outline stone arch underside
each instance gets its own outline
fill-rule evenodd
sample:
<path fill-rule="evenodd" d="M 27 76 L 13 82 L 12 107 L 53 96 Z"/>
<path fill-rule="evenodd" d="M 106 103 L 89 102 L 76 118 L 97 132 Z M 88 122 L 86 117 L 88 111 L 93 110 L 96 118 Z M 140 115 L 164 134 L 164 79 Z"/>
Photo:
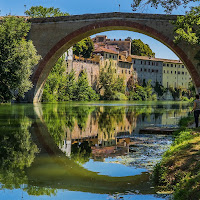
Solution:
<path fill-rule="evenodd" d="M 80 28 L 65 36 L 50 49 L 43 58 L 38 65 L 32 77 L 32 80 L 34 87 L 27 93 L 26 98 L 28 102 L 37 102 L 41 100 L 44 85 L 47 78 L 53 66 L 57 60 L 66 50 L 72 46 L 77 42 L 85 38 L 94 34 L 106 31 L 117 30 L 125 30 L 137 32 L 147 35 L 159 41 L 165 45 L 169 48 L 180 58 L 187 68 L 193 80 L 195 85 L 200 93 L 200 83 L 199 74 L 192 61 L 188 56 L 187 52 L 185 52 L 187 48 L 184 49 L 174 43 L 172 39 L 171 39 L 166 35 L 155 29 L 151 27 L 140 23 L 127 20 L 121 20 L 115 19 L 113 20 L 106 20 L 89 24 Z"/>

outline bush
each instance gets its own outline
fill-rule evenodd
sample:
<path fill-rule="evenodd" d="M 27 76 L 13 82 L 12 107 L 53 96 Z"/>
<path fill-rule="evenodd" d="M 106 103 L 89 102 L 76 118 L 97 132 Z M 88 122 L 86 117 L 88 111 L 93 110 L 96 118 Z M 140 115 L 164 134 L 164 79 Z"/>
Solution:
<path fill-rule="evenodd" d="M 116 92 L 113 96 L 113 100 L 127 100 L 128 99 L 125 94 L 118 92 Z"/>

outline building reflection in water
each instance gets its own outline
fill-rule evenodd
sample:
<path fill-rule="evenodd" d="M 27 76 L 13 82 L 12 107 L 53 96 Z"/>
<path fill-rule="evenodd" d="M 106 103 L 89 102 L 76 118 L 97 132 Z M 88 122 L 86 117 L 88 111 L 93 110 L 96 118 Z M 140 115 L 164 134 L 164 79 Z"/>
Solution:
<path fill-rule="evenodd" d="M 100 160 L 109 156 L 124 155 L 129 153 L 129 146 L 134 145 L 133 137 L 139 135 L 139 130 L 144 127 L 149 126 L 157 126 L 176 127 L 178 122 L 179 118 L 186 115 L 187 111 L 184 105 L 163 105 L 158 105 L 156 106 L 150 106 L 128 107 L 97 107 L 87 113 L 87 117 L 84 118 L 84 122 L 82 122 L 80 127 L 80 121 L 81 115 L 75 117 L 73 122 L 73 127 L 65 127 L 66 132 L 64 134 L 63 140 L 59 142 L 59 147 L 67 156 L 71 156 L 72 152 L 72 145 L 76 144 L 80 144 L 85 141 L 87 141 L 92 150 L 92 158 L 95 160 Z"/>

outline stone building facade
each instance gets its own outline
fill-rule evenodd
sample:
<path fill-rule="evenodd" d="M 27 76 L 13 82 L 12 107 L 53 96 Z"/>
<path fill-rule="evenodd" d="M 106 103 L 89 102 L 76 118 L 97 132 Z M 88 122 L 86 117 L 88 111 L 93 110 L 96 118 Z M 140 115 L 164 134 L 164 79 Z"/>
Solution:
<path fill-rule="evenodd" d="M 175 88 L 181 87 L 185 89 L 189 88 L 188 87 L 188 84 L 191 79 L 190 75 L 188 71 L 184 65 L 180 60 L 176 60 L 164 59 L 150 57 L 144 56 L 129 55 L 127 59 L 128 61 L 133 63 L 133 67 L 137 74 L 138 78 L 138 82 L 141 83 L 141 84 L 150 80 L 152 81 L 151 83 L 154 87 L 156 83 L 157 82 L 162 85 L 166 88 L 172 87 Z"/>
<path fill-rule="evenodd" d="M 105 47 L 99 47 L 94 50 L 92 58 L 86 59 L 73 55 L 72 54 L 71 49 L 65 54 L 66 58 L 67 68 L 66 72 L 67 74 L 74 70 L 76 79 L 78 79 L 79 76 L 82 71 L 84 71 L 87 73 L 88 79 L 89 84 L 95 89 L 97 89 L 99 76 L 102 69 L 106 69 L 110 66 L 114 69 L 115 73 L 118 77 L 123 78 L 126 84 L 130 77 L 133 75 L 136 83 L 137 81 L 137 77 L 135 72 L 134 71 L 132 63 L 128 61 L 124 55 L 121 55 L 117 52 L 113 50 L 104 48 Z"/>
<path fill-rule="evenodd" d="M 94 43 L 95 46 L 104 46 L 106 48 L 112 49 L 112 51 L 115 47 L 119 54 L 120 53 L 125 53 L 126 51 L 127 55 L 130 55 L 131 53 L 131 39 L 128 38 L 124 40 L 119 39 L 119 40 L 114 39 L 112 40 L 113 39 L 108 39 L 106 35 L 98 35 L 92 39 Z"/>
<path fill-rule="evenodd" d="M 112 66 L 117 76 L 124 79 L 126 84 L 131 76 L 133 76 L 134 80 L 141 85 L 145 82 L 146 83 L 151 79 L 151 85 L 155 87 L 156 81 L 157 82 L 167 88 L 171 87 L 176 88 L 181 87 L 186 89 L 188 88 L 188 84 L 191 79 L 190 75 L 188 71 L 184 65 L 180 60 L 176 60 L 157 58 L 145 56 L 130 55 L 131 47 L 131 41 L 132 40 L 128 39 L 124 41 L 120 40 L 111 40 L 104 35 L 100 36 L 93 38 L 95 49 L 92 58 L 86 59 L 73 55 L 72 47 L 66 54 L 67 68 L 67 74 L 73 69 L 75 73 L 77 79 L 79 75 L 83 70 L 87 72 L 89 84 L 95 89 L 97 89 L 98 81 L 99 76 L 102 69 L 106 69 L 108 66 Z"/>

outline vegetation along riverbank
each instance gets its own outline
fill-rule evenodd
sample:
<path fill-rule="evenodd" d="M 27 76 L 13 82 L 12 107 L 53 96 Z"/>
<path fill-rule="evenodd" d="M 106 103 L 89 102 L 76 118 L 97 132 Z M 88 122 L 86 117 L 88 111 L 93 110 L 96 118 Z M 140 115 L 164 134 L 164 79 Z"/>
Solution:
<path fill-rule="evenodd" d="M 175 139 L 171 147 L 165 152 L 161 161 L 155 166 L 153 174 L 153 180 L 159 191 L 169 191 L 173 193 L 173 199 L 178 200 L 200 200 L 200 128 L 187 128 L 192 122 L 194 116 L 190 115 L 188 117 L 181 119 L 179 123 L 181 128 L 173 134 L 175 134 Z"/>

